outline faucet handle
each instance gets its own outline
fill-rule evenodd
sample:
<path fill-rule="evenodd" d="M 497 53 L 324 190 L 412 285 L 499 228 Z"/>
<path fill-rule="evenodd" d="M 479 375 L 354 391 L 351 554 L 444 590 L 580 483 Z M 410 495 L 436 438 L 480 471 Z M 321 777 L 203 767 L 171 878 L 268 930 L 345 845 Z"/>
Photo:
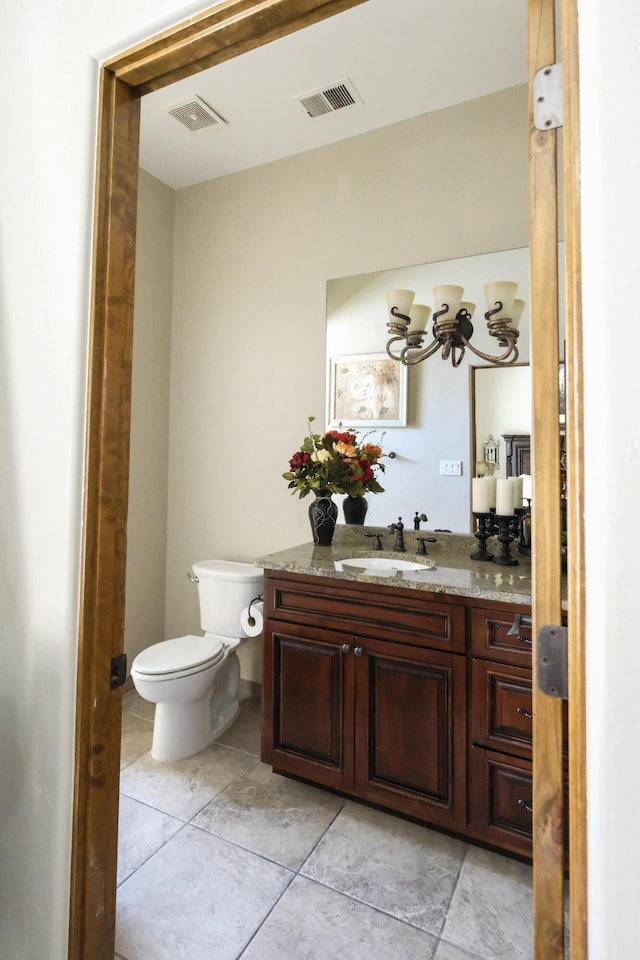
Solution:
<path fill-rule="evenodd" d="M 373 551 L 382 551 L 382 536 L 385 534 L 379 533 L 365 533 L 365 537 L 374 538 Z"/>
<path fill-rule="evenodd" d="M 418 543 L 418 548 L 416 552 L 417 555 L 427 555 L 428 551 L 426 550 L 425 543 L 433 543 L 437 542 L 437 538 L 433 537 L 429 537 L 418 536 L 416 539 Z"/>

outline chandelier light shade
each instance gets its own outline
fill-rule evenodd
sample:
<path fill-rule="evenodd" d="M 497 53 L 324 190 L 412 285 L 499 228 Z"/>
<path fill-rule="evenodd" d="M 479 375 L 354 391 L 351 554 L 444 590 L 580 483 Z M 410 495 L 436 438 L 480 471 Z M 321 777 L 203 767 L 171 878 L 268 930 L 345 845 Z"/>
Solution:
<path fill-rule="evenodd" d="M 450 359 L 454 367 L 459 366 L 467 347 L 477 356 L 495 365 L 510 365 L 517 361 L 519 354 L 517 346 L 518 326 L 525 304 L 523 300 L 516 299 L 517 283 L 510 281 L 498 281 L 485 284 L 487 310 L 485 317 L 489 334 L 496 339 L 503 352 L 495 355 L 485 353 L 471 344 L 474 329 L 471 320 L 476 308 L 474 303 L 463 301 L 464 289 L 456 285 L 440 285 L 433 288 L 435 308 L 432 315 L 431 307 L 414 303 L 415 291 L 400 289 L 386 291 L 389 317 L 387 325 L 389 337 L 386 347 L 388 356 L 407 366 L 416 364 L 441 351 L 443 360 Z M 432 318 L 431 341 L 425 344 L 429 336 L 427 329 L 430 315 Z"/>

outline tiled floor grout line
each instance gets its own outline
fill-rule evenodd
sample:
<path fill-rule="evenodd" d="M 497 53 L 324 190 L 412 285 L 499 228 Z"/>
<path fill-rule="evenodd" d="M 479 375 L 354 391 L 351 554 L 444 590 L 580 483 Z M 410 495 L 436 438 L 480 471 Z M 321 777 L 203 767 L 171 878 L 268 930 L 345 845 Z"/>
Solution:
<path fill-rule="evenodd" d="M 443 935 L 450 911 L 458 886 L 463 867 L 469 851 L 469 846 L 465 845 L 464 855 L 461 860 L 452 889 L 451 893 L 437 937 L 436 952 L 443 939 Z M 443 941 L 447 943 L 451 941 Z"/>
<path fill-rule="evenodd" d="M 252 935 L 235 959 L 240 960 L 247 950 L 274 910 L 297 877 L 302 876 L 306 879 L 300 872 L 309 858 L 316 849 L 324 837 L 344 808 L 344 803 L 337 812 L 299 866 L 294 872 L 290 880 Z"/>
<path fill-rule="evenodd" d="M 245 945 L 241 948 L 240 953 L 237 954 L 235 960 L 240 960 L 263 927 L 294 881 L 298 874 L 293 872 L 288 882 L 276 900 L 272 905 Z"/>
<path fill-rule="evenodd" d="M 143 861 L 125 878 L 117 885 L 118 889 L 121 886 L 135 875 L 141 867 L 147 863 L 175 837 L 183 831 L 185 827 L 189 826 L 189 822 L 181 821 L 178 818 L 173 817 L 171 818 L 181 823 L 180 828 L 173 834 L 169 837 Z M 148 808 L 167 816 L 171 816 L 173 815 L 167 814 L 147 804 L 143 804 Z M 141 803 L 143 801 L 135 801 Z"/>

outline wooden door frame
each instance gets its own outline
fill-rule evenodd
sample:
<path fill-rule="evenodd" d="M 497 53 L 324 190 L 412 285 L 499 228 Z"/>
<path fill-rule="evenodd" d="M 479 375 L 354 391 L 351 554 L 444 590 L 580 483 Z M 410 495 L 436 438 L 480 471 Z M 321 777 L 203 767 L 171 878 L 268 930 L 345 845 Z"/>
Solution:
<path fill-rule="evenodd" d="M 566 432 L 568 509 L 567 516 L 567 536 L 571 557 L 568 573 L 569 647 L 569 818 L 570 828 L 569 863 L 571 880 L 569 886 L 571 954 L 573 960 L 588 960 L 587 741 L 586 655 L 585 646 L 586 622 L 586 589 L 584 519 L 585 510 L 583 440 L 584 436 L 582 354 L 583 341 L 580 179 L 579 60 L 577 0 L 561 0 L 561 20 L 564 124 L 563 129 L 563 195 L 565 226 L 566 376 Z"/>
<path fill-rule="evenodd" d="M 120 690 L 111 691 L 111 659 L 123 653 L 132 347 L 140 103 L 141 96 L 359 4 L 367 0 L 228 0 L 122 53 L 101 66 L 92 275 L 83 539 L 76 715 L 76 742 L 68 957 L 72 960 L 113 960 L 114 947 L 121 708 Z"/>
<path fill-rule="evenodd" d="M 111 660 L 123 652 L 132 346 L 140 100 L 141 96 L 357 5 L 367 0 L 227 0 L 112 58 L 101 67 L 93 250 L 82 557 L 76 717 L 76 743 L 68 958 L 72 960 L 112 960 L 114 948 L 121 702 L 120 691 L 111 691 Z M 567 275 L 571 280 L 568 346 L 567 435 L 571 467 L 569 476 L 571 541 L 580 560 L 582 547 L 581 444 L 582 383 L 579 375 L 581 350 L 579 315 L 580 296 L 577 107 L 577 50 L 575 0 L 562 0 L 569 32 L 564 59 L 571 59 L 572 90 L 564 128 L 569 120 L 576 131 L 565 154 L 565 177 L 573 201 L 566 206 L 566 235 L 569 254 Z M 584 781 L 584 653 L 580 639 L 584 620 L 584 564 L 576 563 L 570 576 L 570 611 L 579 611 L 571 635 L 572 689 L 572 766 L 579 792 L 572 800 L 572 847 L 582 852 L 572 864 L 572 957 L 576 960 L 586 959 L 586 947 L 580 953 L 580 942 L 586 943 L 586 800 Z M 585 937 L 574 931 L 573 911 L 579 904 Z"/>

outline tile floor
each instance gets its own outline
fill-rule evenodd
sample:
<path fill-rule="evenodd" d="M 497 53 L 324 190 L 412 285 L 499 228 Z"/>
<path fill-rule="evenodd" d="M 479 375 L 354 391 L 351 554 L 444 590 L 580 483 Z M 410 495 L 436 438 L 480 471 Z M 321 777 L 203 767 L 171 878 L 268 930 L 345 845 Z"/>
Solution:
<path fill-rule="evenodd" d="M 259 759 L 259 703 L 244 699 L 238 720 L 217 743 L 188 760 L 166 764 L 155 762 L 150 755 L 153 708 L 132 691 L 124 694 L 116 954 L 122 960 L 459 960 L 532 960 L 531 868 L 423 827 L 274 774 Z"/>

